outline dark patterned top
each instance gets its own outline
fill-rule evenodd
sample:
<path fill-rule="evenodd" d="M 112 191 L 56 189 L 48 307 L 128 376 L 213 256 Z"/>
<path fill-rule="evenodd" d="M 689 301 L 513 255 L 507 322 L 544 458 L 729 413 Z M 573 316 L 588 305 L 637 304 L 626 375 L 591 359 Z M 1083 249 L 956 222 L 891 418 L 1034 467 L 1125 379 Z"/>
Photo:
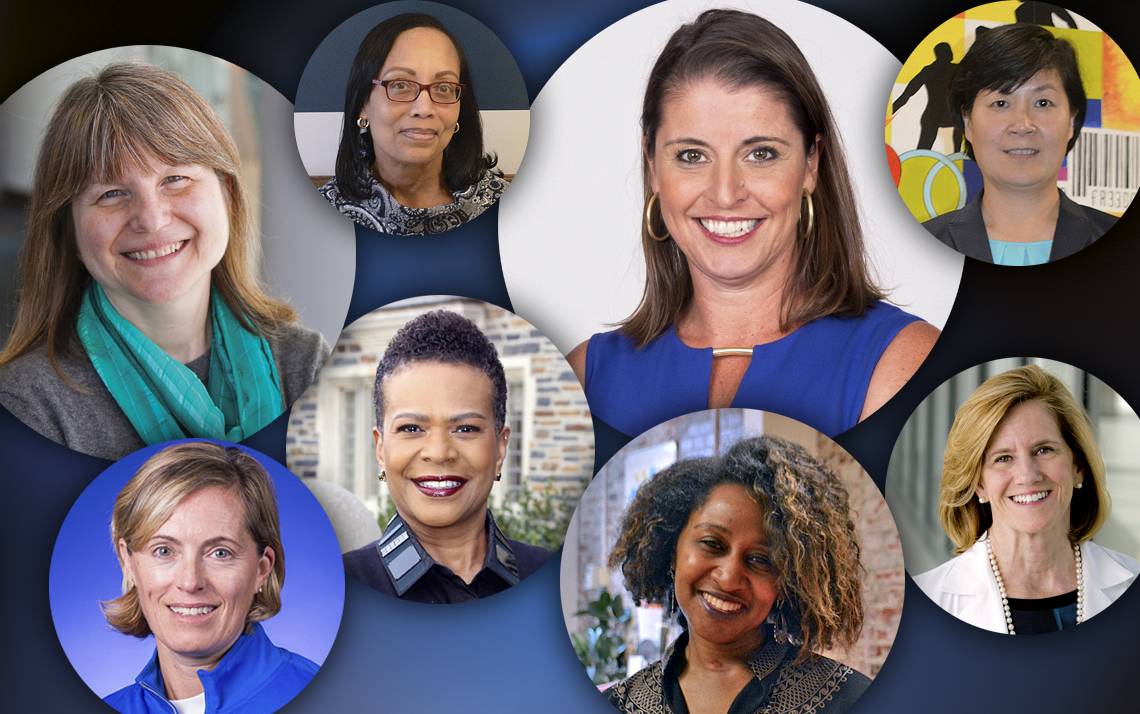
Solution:
<path fill-rule="evenodd" d="M 422 208 L 407 207 L 399 203 L 374 176 L 370 179 L 371 195 L 363 201 L 350 200 L 341 194 L 335 178 L 331 179 L 318 190 L 341 213 L 360 225 L 378 232 L 396 235 L 425 235 L 445 232 L 472 220 L 498 201 L 509 182 L 499 171 L 488 169 L 475 184 L 452 194 L 454 202 L 437 206 Z"/>
<path fill-rule="evenodd" d="M 792 645 L 777 643 L 773 637 L 767 637 L 763 646 L 750 657 L 748 664 L 761 688 L 749 686 L 743 691 L 748 693 L 749 706 L 742 710 L 756 714 L 810 714 L 823 711 L 829 714 L 847 712 L 871 683 L 868 678 L 843 664 L 823 656 L 809 655 L 801 664 L 794 661 L 799 650 Z M 670 691 L 677 689 L 675 679 L 683 668 L 674 664 L 676 659 L 684 660 L 687 632 L 668 647 L 663 658 L 614 686 L 605 692 L 611 703 L 625 714 L 687 714 L 687 707 L 682 697 L 670 696 Z M 734 713 L 742 702 L 739 696 L 733 706 Z"/>

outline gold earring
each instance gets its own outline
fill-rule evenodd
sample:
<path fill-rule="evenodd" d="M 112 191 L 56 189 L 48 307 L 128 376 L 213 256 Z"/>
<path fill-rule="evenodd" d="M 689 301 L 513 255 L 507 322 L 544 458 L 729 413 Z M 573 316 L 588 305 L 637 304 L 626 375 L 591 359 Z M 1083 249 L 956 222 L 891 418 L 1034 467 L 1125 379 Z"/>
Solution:
<path fill-rule="evenodd" d="M 453 134 L 455 134 L 459 133 L 460 127 L 460 125 L 458 121 L 457 121 L 454 129 Z"/>
<path fill-rule="evenodd" d="M 667 241 L 670 237 L 667 229 L 663 234 L 658 234 L 654 232 L 652 219 L 651 215 L 653 206 L 655 202 L 659 204 L 659 200 L 658 193 L 654 192 L 647 201 L 644 215 L 646 231 L 653 240 L 660 242 Z"/>
<path fill-rule="evenodd" d="M 814 227 L 814 208 L 812 194 L 805 190 L 803 193 L 803 197 L 806 202 L 807 212 L 806 225 L 806 229 L 802 232 L 802 236 L 806 239 L 810 236 Z M 801 219 L 803 215 L 803 210 L 801 207 Z"/>
<path fill-rule="evenodd" d="M 365 116 L 361 116 L 356 120 L 356 124 L 359 129 L 361 134 L 365 134 L 369 126 L 369 120 Z"/>

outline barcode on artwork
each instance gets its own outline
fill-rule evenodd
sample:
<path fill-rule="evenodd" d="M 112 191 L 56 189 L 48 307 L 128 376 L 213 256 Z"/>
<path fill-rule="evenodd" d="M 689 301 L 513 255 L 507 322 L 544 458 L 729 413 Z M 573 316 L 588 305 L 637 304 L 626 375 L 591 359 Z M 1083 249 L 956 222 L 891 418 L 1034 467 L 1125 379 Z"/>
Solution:
<path fill-rule="evenodd" d="M 1065 183 L 1066 193 L 1076 202 L 1102 210 L 1120 213 L 1126 208 L 1140 186 L 1140 134 L 1107 129 L 1084 128 L 1068 159 L 1068 174 Z"/>
<path fill-rule="evenodd" d="M 1090 186 L 1081 203 L 1098 210 L 1119 215 L 1127 209 L 1137 193 L 1136 189 L 1125 189 L 1097 186 Z"/>

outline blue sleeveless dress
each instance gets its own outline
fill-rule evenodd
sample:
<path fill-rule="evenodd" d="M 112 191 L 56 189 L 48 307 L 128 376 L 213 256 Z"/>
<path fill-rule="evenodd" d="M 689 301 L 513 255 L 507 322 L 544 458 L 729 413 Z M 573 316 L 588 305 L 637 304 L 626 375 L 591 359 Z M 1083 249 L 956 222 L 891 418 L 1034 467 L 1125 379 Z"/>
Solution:
<path fill-rule="evenodd" d="M 798 420 L 832 437 L 858 423 L 873 370 L 889 344 L 905 326 L 920 319 L 885 302 L 877 302 L 860 317 L 824 316 L 773 342 L 757 345 L 731 405 L 776 412 Z M 638 351 L 630 338 L 618 331 L 595 334 L 589 340 L 585 373 L 585 391 L 593 415 L 626 435 L 634 436 L 668 419 L 707 408 L 713 356 L 711 348 L 691 348 L 682 343 L 673 327 Z"/>

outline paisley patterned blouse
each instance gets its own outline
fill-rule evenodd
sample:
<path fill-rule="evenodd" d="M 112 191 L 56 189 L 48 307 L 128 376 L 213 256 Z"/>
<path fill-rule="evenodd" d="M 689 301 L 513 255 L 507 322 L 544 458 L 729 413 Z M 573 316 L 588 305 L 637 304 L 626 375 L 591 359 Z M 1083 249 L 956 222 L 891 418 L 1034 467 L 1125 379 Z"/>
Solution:
<path fill-rule="evenodd" d="M 397 202 L 374 176 L 370 180 L 371 193 L 364 201 L 357 201 L 342 196 L 334 176 L 318 190 L 341 213 L 360 225 L 378 232 L 397 235 L 423 235 L 445 232 L 472 220 L 498 201 L 509 182 L 499 171 L 488 169 L 474 184 L 452 194 L 453 199 L 451 203 L 425 208 L 407 207 Z"/>

